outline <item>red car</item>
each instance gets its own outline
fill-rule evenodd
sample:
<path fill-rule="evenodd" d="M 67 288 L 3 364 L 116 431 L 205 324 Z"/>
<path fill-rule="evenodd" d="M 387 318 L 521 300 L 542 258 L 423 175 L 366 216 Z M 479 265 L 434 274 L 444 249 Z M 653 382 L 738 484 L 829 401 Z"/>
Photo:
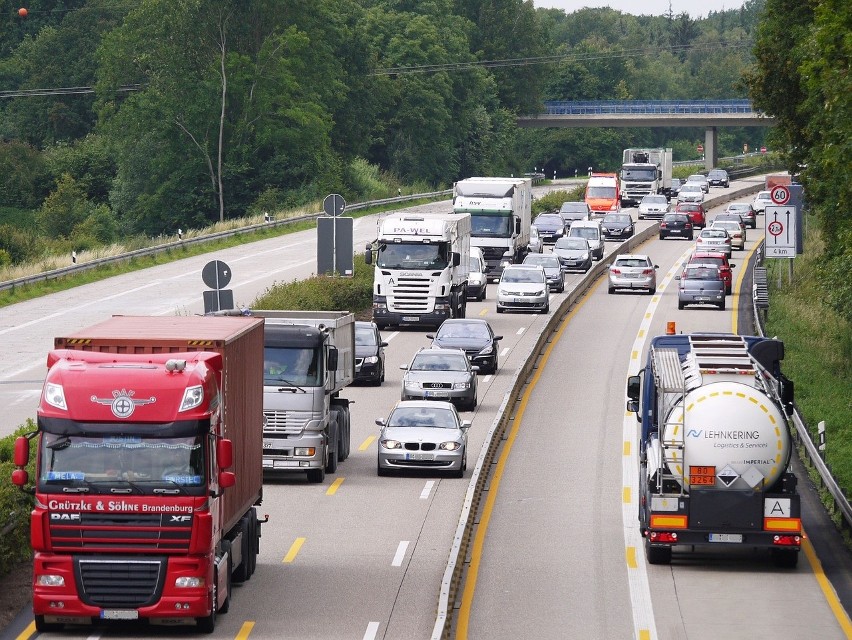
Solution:
<path fill-rule="evenodd" d="M 679 203 L 674 211 L 680 213 L 686 213 L 689 217 L 692 223 L 695 228 L 704 228 L 706 225 L 706 212 L 702 203 Z"/>
<path fill-rule="evenodd" d="M 698 265 L 712 265 L 718 268 L 725 283 L 726 294 L 731 294 L 732 288 L 732 269 L 737 265 L 729 262 L 728 256 L 723 253 L 695 251 L 684 267 Z"/>

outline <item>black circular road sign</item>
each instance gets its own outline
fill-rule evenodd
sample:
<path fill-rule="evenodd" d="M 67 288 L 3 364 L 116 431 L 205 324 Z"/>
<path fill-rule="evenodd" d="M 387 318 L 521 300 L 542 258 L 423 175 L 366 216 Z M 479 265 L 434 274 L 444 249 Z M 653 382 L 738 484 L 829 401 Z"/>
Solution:
<path fill-rule="evenodd" d="M 330 216 L 335 217 L 342 215 L 345 209 L 346 204 L 344 198 L 338 194 L 331 194 L 326 196 L 323 202 L 323 209 L 326 214 Z"/>
<path fill-rule="evenodd" d="M 222 289 L 228 285 L 232 276 L 232 272 L 227 264 L 218 260 L 214 260 L 207 263 L 202 270 L 202 278 L 205 284 L 212 289 Z"/>

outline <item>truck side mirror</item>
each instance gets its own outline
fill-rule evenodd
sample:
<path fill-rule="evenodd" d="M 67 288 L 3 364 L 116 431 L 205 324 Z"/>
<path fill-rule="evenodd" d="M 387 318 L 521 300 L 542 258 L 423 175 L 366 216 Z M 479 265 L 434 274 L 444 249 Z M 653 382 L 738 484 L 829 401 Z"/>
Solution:
<path fill-rule="evenodd" d="M 20 467 L 24 467 L 29 463 L 30 442 L 28 437 L 21 436 L 15 439 L 13 460 L 15 465 Z"/>
<path fill-rule="evenodd" d="M 461 263 L 461 258 L 460 253 L 456 252 L 452 252 L 452 260 L 453 266 L 459 266 Z"/>
<path fill-rule="evenodd" d="M 640 397 L 641 383 L 641 379 L 639 375 L 628 376 L 627 387 L 627 395 L 629 399 L 637 402 L 637 405 Z"/>
<path fill-rule="evenodd" d="M 328 367 L 329 371 L 336 371 L 338 367 L 338 349 L 335 347 L 329 347 L 328 358 Z"/>
<path fill-rule="evenodd" d="M 780 399 L 788 415 L 792 415 L 794 408 L 794 382 L 782 374 L 780 378 Z"/>
<path fill-rule="evenodd" d="M 236 477 L 233 472 L 225 471 L 220 471 L 218 475 L 218 483 L 220 488 L 223 489 L 229 488 L 235 486 L 236 482 Z"/>
<path fill-rule="evenodd" d="M 364 258 L 365 262 L 365 264 L 369 265 L 372 264 L 372 251 L 369 245 L 365 252 Z"/>
<path fill-rule="evenodd" d="M 233 444 L 231 440 L 222 438 L 217 441 L 216 449 L 216 453 L 219 467 L 222 469 L 227 469 L 233 466 Z"/>
<path fill-rule="evenodd" d="M 514 216 L 514 234 L 516 235 L 520 235 L 521 229 L 521 221 L 520 217 L 516 216 Z"/>
<path fill-rule="evenodd" d="M 635 400 L 628 400 L 627 405 L 627 411 L 633 412 L 634 413 L 638 413 L 639 407 L 639 402 Z"/>

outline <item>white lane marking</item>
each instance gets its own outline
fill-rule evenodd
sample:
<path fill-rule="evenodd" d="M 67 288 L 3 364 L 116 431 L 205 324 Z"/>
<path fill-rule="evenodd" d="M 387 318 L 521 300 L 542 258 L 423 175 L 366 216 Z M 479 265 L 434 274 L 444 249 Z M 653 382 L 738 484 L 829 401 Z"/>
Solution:
<path fill-rule="evenodd" d="M 510 350 L 510 348 L 509 347 L 505 347 L 500 353 L 501 358 L 502 357 L 508 354 Z"/>
<path fill-rule="evenodd" d="M 423 500 L 428 499 L 429 495 L 430 495 L 431 491 L 435 484 L 435 480 L 431 480 L 426 482 L 424 487 L 420 495 L 420 499 Z"/>
<path fill-rule="evenodd" d="M 526 327 L 522 327 L 517 330 L 516 334 L 519 335 L 523 334 L 526 329 Z"/>
<path fill-rule="evenodd" d="M 400 332 L 399 331 L 395 331 L 383 338 L 383 341 L 389 342 L 390 341 L 394 338 L 398 336 Z"/>
<path fill-rule="evenodd" d="M 492 378 L 493 377 L 492 374 L 488 374 L 490 375 L 486 375 L 483 379 L 483 383 L 488 383 Z"/>
<path fill-rule="evenodd" d="M 401 566 L 410 541 L 401 541 L 392 562 L 392 566 L 397 567 Z"/>
<path fill-rule="evenodd" d="M 29 366 L 17 370 L 5 375 L 2 379 L 5 380 L 11 380 L 16 377 L 31 370 L 36 368 L 40 368 L 46 371 L 46 357 L 44 357 L 32 362 Z"/>
<path fill-rule="evenodd" d="M 368 623 L 367 628 L 363 637 L 363 640 L 375 640 L 381 623 L 376 621 L 372 621 Z"/>

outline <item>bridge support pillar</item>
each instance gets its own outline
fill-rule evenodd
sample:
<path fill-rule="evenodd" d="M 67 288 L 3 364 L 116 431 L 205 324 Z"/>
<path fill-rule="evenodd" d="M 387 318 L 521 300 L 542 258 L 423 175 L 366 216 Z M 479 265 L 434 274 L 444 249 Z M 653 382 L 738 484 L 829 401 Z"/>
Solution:
<path fill-rule="evenodd" d="M 705 141 L 704 145 L 705 153 L 705 168 L 708 170 L 715 168 L 717 166 L 718 158 L 718 136 L 716 127 L 708 127 L 705 132 Z"/>

